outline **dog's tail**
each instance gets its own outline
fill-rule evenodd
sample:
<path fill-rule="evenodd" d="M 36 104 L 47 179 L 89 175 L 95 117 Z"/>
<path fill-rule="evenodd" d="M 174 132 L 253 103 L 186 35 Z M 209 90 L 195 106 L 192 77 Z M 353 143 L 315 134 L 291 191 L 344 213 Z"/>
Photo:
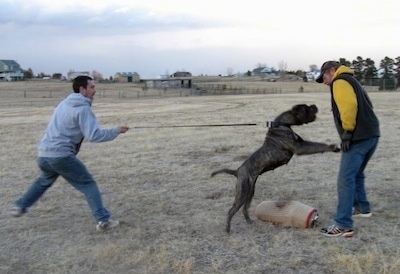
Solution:
<path fill-rule="evenodd" d="M 226 173 L 234 176 L 237 177 L 237 170 L 234 170 L 225 168 L 223 169 L 222 169 L 212 172 L 211 177 L 212 177 L 218 174 L 222 173 Z"/>

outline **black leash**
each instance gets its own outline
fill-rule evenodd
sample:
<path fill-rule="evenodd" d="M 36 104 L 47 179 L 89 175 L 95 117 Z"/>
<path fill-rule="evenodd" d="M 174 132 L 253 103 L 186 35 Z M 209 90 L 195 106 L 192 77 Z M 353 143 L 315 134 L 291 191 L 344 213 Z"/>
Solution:
<path fill-rule="evenodd" d="M 228 127 L 249 126 L 256 126 L 260 124 L 254 123 L 237 123 L 235 124 L 208 124 L 188 125 L 174 125 L 154 126 L 137 126 L 133 128 L 142 129 L 146 129 L 165 128 L 186 128 L 207 127 Z M 291 125 L 289 124 L 279 122 L 271 121 L 267 121 L 265 125 L 268 128 L 275 128 L 281 126 L 285 126 L 290 128 Z"/>
<path fill-rule="evenodd" d="M 178 125 L 160 126 L 137 126 L 133 128 L 136 128 L 141 129 L 160 128 L 180 128 L 199 127 L 222 127 L 233 126 L 231 127 L 240 126 L 256 126 L 259 124 L 253 123 L 239 123 L 237 124 L 208 124 L 190 125 Z"/>

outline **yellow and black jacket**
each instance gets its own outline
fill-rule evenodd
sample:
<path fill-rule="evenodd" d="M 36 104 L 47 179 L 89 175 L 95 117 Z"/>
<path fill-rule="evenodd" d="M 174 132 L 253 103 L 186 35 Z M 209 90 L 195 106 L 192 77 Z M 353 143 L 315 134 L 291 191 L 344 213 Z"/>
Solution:
<path fill-rule="evenodd" d="M 378 119 L 374 113 L 372 104 L 366 92 L 359 82 L 354 77 L 354 70 L 342 65 L 338 68 L 333 76 L 333 80 L 330 86 L 332 109 L 336 127 L 340 137 L 345 132 L 352 132 L 352 141 L 355 141 L 380 136 L 379 123 Z"/>

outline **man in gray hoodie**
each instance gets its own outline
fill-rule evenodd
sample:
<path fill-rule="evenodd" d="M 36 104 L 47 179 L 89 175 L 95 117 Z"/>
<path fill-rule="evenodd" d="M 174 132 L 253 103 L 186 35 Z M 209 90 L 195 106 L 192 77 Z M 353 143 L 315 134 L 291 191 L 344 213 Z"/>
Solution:
<path fill-rule="evenodd" d="M 37 162 L 41 172 L 40 176 L 34 181 L 21 198 L 16 201 L 14 206 L 10 211 L 11 216 L 18 217 L 26 213 L 28 208 L 34 204 L 56 180 L 60 175 L 79 191 L 84 194 L 90 209 L 97 223 L 96 230 L 104 231 L 118 226 L 120 222 L 110 219 L 110 213 L 103 205 L 100 191 L 96 182 L 88 171 L 86 167 L 76 156 L 79 151 L 82 142 L 84 138 L 91 142 L 105 142 L 113 140 L 121 133 L 124 133 L 130 129 L 126 126 L 121 126 L 109 129 L 100 129 L 96 117 L 91 108 L 93 97 L 96 93 L 94 81 L 90 76 L 77 76 L 73 82 L 73 89 L 74 93 L 71 94 L 58 105 L 55 110 L 48 125 L 43 137 L 38 146 L 38 155 Z"/>

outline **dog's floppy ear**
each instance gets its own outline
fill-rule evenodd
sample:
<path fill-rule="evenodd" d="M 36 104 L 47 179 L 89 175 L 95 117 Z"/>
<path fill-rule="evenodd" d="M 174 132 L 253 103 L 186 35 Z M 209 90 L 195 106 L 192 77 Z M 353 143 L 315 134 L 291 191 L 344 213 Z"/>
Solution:
<path fill-rule="evenodd" d="M 307 105 L 305 104 L 299 104 L 292 107 L 292 112 L 297 113 L 298 113 L 305 110 L 307 107 Z"/>

